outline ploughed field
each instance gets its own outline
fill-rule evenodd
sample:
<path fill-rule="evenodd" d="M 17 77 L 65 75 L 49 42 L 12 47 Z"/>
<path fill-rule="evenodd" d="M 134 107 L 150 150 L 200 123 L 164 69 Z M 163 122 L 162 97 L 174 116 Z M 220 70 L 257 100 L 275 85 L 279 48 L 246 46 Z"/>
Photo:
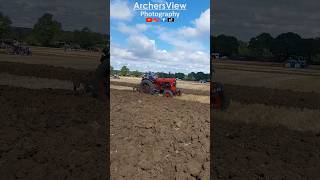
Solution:
<path fill-rule="evenodd" d="M 97 62 L 80 59 L 84 64 L 77 66 L 78 58 L 64 56 L 45 53 L 43 54 L 35 52 L 33 56 L 12 56 L 0 54 L 0 115 L 0 179 L 104 179 L 106 172 L 107 143 L 106 118 L 105 104 L 103 104 L 90 97 L 82 95 L 77 96 L 73 95 L 71 82 L 65 81 L 63 77 L 71 77 L 70 69 L 55 67 L 48 68 L 44 65 L 37 66 L 36 64 L 48 64 L 60 66 L 63 62 L 68 68 L 69 62 L 77 65 L 76 69 L 82 69 L 89 64 L 97 64 Z M 76 70 L 74 72 L 80 74 L 84 71 Z"/>
<path fill-rule="evenodd" d="M 209 151 L 210 139 L 210 122 L 209 104 L 188 101 L 134 93 L 130 91 L 122 91 L 111 88 L 111 120 L 110 124 L 111 138 L 111 179 L 194 179 L 198 178 L 205 179 L 209 179 L 210 167 L 210 155 Z"/>
<path fill-rule="evenodd" d="M 211 121 L 213 125 L 211 131 L 213 150 L 212 166 L 214 171 L 214 178 L 219 179 L 317 179 L 320 175 L 320 140 L 320 71 L 315 69 L 287 69 L 282 67 L 278 64 L 232 62 L 227 61 L 216 64 L 215 81 L 224 83 L 226 95 L 232 100 L 229 109 L 225 112 L 214 112 Z"/>
<path fill-rule="evenodd" d="M 94 164 L 105 161 L 106 157 L 103 153 L 106 149 L 103 143 L 108 141 L 107 135 L 96 133 L 104 129 L 108 119 L 101 120 L 99 115 L 104 115 L 102 110 L 96 107 L 103 108 L 97 101 L 83 94 L 75 96 L 72 91 L 71 74 L 81 75 L 90 71 L 90 69 L 80 69 L 78 63 L 73 66 L 52 66 L 52 62 L 45 64 L 32 64 L 16 62 L 0 62 L 0 85 L 4 87 L 2 95 L 4 101 L 16 102 L 12 105 L 8 104 L 3 111 L 11 109 L 3 120 L 9 127 L 23 129 L 25 131 L 18 131 L 17 136 L 22 137 L 29 133 L 25 138 L 37 145 L 30 145 L 47 160 L 41 167 L 44 168 L 53 166 L 57 170 L 50 173 L 51 168 L 45 171 L 46 173 L 35 176 L 42 178 L 46 176 L 59 178 L 64 177 L 86 177 L 92 173 L 96 174 L 92 178 L 100 179 L 101 175 L 100 171 L 92 171 L 94 165 L 100 166 L 96 169 L 107 168 L 100 164 Z M 132 88 L 128 90 L 118 90 L 112 83 L 111 98 L 110 140 L 111 146 L 110 150 L 112 179 L 148 179 L 152 178 L 161 179 L 194 179 L 198 177 L 202 179 L 209 179 L 210 165 L 209 149 L 210 141 L 210 129 L 209 97 L 207 93 L 203 102 L 194 101 L 191 93 L 187 99 L 166 99 L 162 97 L 152 96 L 132 92 Z M 27 162 L 19 157 L 11 167 L 4 163 L 4 169 L 21 169 L 22 173 L 17 176 L 24 178 L 32 177 L 36 171 L 28 174 L 30 164 L 35 166 L 39 165 L 33 154 Z M 6 162 L 15 158 L 15 143 L 8 143 L 11 149 L 0 157 Z M 15 104 L 22 104 L 26 109 L 30 108 L 32 116 L 14 118 L 17 111 L 24 112 Z M 34 128 L 42 132 L 42 138 L 37 139 L 37 131 L 33 131 L 28 127 L 37 120 L 42 125 Z M 21 145 L 19 150 L 23 153 L 28 150 L 28 146 Z M 70 156 L 73 148 L 83 150 Z M 10 171 L 10 176 L 16 176 L 16 171 Z M 10 137 L 4 137 L 3 141 L 9 141 Z M 96 151 L 88 152 L 89 148 L 94 148 Z M 66 156 L 55 157 L 65 152 Z M 20 96 L 12 96 L 19 91 Z M 199 111 L 194 112 L 195 104 Z M 2 126 L 5 132 L 11 131 Z M 28 97 L 20 100 L 21 95 Z M 61 136 L 56 140 L 52 138 L 56 136 Z M 69 148 L 67 150 L 63 148 L 67 144 Z M 78 174 L 71 174 L 79 171 L 83 172 Z M 34 98 L 36 101 L 29 106 Z M 48 141 L 52 143 L 42 145 Z M 76 157 L 75 163 L 71 160 Z M 53 127 L 45 125 L 49 123 Z M 75 132 L 69 126 L 75 128 Z M 93 139 L 91 143 L 86 141 Z M 197 132 L 191 133 L 194 129 Z M 35 103 L 39 101 L 40 105 Z M 61 176 L 57 175 L 62 172 Z M 99 162 L 95 160 L 99 158 Z"/>
<path fill-rule="evenodd" d="M 210 121 L 209 110 L 209 85 L 177 81 L 183 91 L 182 97 L 170 99 L 132 92 L 132 87 L 138 83 L 140 79 L 120 78 L 120 80 L 111 79 L 110 159 L 111 163 L 111 175 L 113 179 L 197 179 L 208 179 L 210 166 L 214 173 L 212 177 L 219 179 L 318 179 L 320 170 L 320 134 L 319 81 L 318 72 L 314 70 L 303 72 L 276 67 L 276 70 L 268 71 L 268 66 L 256 65 L 234 68 L 234 62 L 231 67 L 216 69 L 215 80 L 224 83 L 227 96 L 232 100 L 227 112 L 213 112 Z M 105 158 L 100 155 L 105 152 L 104 141 L 108 141 L 103 131 L 107 121 L 103 119 L 104 106 L 95 100 L 83 94 L 76 96 L 72 94 L 71 74 L 81 75 L 95 68 L 98 63 L 98 57 L 79 55 L 63 55 L 63 51 L 43 59 L 37 53 L 27 59 L 14 56 L 0 55 L 0 83 L 1 87 L 0 99 L 5 106 L 1 106 L 2 119 L 0 129 L 2 142 L 6 144 L 0 152 L 1 175 L 6 173 L 11 177 L 30 177 L 39 171 L 29 169 L 36 165 L 46 169 L 36 177 L 44 177 L 48 175 L 59 178 L 59 174 L 69 177 L 86 177 L 91 176 L 99 178 L 102 174 Z M 213 146 L 211 160 L 209 155 L 210 135 L 210 124 L 211 122 L 211 142 Z M 21 170 L 8 173 L 8 169 L 12 168 Z M 4 163 L 14 159 L 12 164 Z M 282 69 L 285 73 L 279 73 Z M 58 147 L 69 147 L 64 149 Z"/>
<path fill-rule="evenodd" d="M 0 85 L 0 144 L 0 175 L 1 179 L 93 179 L 103 179 L 105 175 L 106 163 L 106 133 L 105 129 L 106 123 L 105 107 L 101 104 L 90 97 L 80 96 L 75 96 L 69 91 L 65 90 L 43 89 L 27 89 L 25 88 Z"/>

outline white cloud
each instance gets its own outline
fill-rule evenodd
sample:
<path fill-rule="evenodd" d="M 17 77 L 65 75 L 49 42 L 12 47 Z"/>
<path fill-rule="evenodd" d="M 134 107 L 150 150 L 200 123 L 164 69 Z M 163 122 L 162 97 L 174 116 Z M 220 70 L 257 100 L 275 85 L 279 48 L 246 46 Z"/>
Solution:
<path fill-rule="evenodd" d="M 189 39 L 185 36 L 176 31 L 171 30 L 171 31 L 164 29 L 158 32 L 158 33 L 161 40 L 175 47 L 175 49 L 188 51 L 192 51 L 196 49 L 203 49 L 203 42 L 200 42 L 193 39 Z"/>
<path fill-rule="evenodd" d="M 147 30 L 148 28 L 149 27 L 145 24 L 137 24 L 134 26 L 129 26 L 124 23 L 121 22 L 117 24 L 116 28 L 119 32 L 130 35 L 131 34 L 139 34 Z"/>
<path fill-rule="evenodd" d="M 154 53 L 156 50 L 156 45 L 155 40 L 152 40 L 147 37 L 143 35 L 130 35 L 128 39 L 128 44 L 130 49 L 134 54 L 138 56 L 151 57 Z"/>
<path fill-rule="evenodd" d="M 160 49 L 157 49 L 155 40 L 152 40 L 145 36 L 141 35 L 133 35 L 128 38 L 128 45 L 126 48 L 117 46 L 111 43 L 111 63 L 116 69 L 120 69 L 124 65 L 128 66 L 131 70 L 148 71 L 178 72 L 188 73 L 192 71 L 198 72 L 200 71 L 209 73 L 209 53 L 195 49 L 194 51 L 180 50 L 169 51 Z"/>
<path fill-rule="evenodd" d="M 142 57 L 136 58 L 119 57 L 113 56 L 111 58 L 111 62 L 112 66 L 116 69 L 120 69 L 124 65 L 128 66 L 132 70 L 138 70 L 144 72 L 150 71 L 159 72 L 180 72 L 184 73 L 197 72 L 202 72 L 209 73 L 209 67 L 207 63 L 203 63 L 204 61 L 208 61 L 209 57 L 204 59 L 190 59 L 189 56 L 196 57 L 198 53 L 192 53 L 180 52 L 170 53 L 172 52 L 165 53 L 164 52 L 165 56 L 159 51 L 155 53 L 155 58 L 146 58 Z"/>
<path fill-rule="evenodd" d="M 131 27 L 130 27 L 124 23 L 118 23 L 116 27 L 116 31 L 117 30 L 122 33 L 127 34 L 133 34 L 137 32 Z"/>
<path fill-rule="evenodd" d="M 148 27 L 146 24 L 136 24 L 136 26 L 137 30 L 141 32 L 142 31 L 146 31 Z"/>
<path fill-rule="evenodd" d="M 126 49 L 117 47 L 118 46 L 112 45 L 110 50 L 111 52 L 111 56 L 116 57 L 122 59 L 136 59 L 138 58 L 134 56 L 133 53 Z"/>
<path fill-rule="evenodd" d="M 194 72 L 200 72 L 200 71 L 208 73 L 210 70 L 209 48 L 204 44 L 209 43 L 210 23 L 210 13 L 209 9 L 204 12 L 198 18 L 193 21 L 193 27 L 186 27 L 178 29 L 165 28 L 165 27 L 158 28 L 144 24 L 127 25 L 126 23 L 118 23 L 116 27 L 117 30 L 128 36 L 127 39 L 127 44 L 121 44 L 121 46 L 115 46 L 111 40 L 111 63 L 117 70 L 126 64 L 131 70 L 148 71 L 179 72 L 187 73 Z M 162 49 L 157 47 L 157 40 L 170 44 L 174 48 L 168 49 Z M 157 34 L 156 39 L 151 39 L 143 33 L 152 27 L 154 33 Z"/>
<path fill-rule="evenodd" d="M 162 29 L 158 31 L 159 37 L 162 40 L 174 46 L 174 47 L 179 50 L 192 51 L 202 50 L 201 51 L 205 50 L 205 44 L 209 44 L 210 28 L 210 9 L 205 10 L 207 11 L 202 12 L 200 17 L 191 22 L 193 22 L 193 26 L 191 27 L 184 27 L 177 29 Z"/>
<path fill-rule="evenodd" d="M 208 9 L 204 12 L 203 12 L 199 18 L 195 20 L 196 27 L 199 31 L 204 32 L 210 32 L 210 9 Z"/>
<path fill-rule="evenodd" d="M 161 3 L 159 4 L 163 3 L 166 3 L 168 1 L 164 0 L 150 0 L 154 3 Z"/>
<path fill-rule="evenodd" d="M 194 27 L 184 27 L 180 29 L 179 28 L 179 33 L 180 33 L 187 37 L 188 37 L 206 36 L 210 34 L 210 9 L 207 9 L 206 11 L 202 13 L 198 19 L 196 19 L 193 21 Z"/>
<path fill-rule="evenodd" d="M 131 20 L 132 16 L 133 18 L 133 14 L 128 5 L 126 1 L 116 0 L 112 0 L 110 6 L 110 17 L 113 19 L 122 20 L 126 21 Z"/>

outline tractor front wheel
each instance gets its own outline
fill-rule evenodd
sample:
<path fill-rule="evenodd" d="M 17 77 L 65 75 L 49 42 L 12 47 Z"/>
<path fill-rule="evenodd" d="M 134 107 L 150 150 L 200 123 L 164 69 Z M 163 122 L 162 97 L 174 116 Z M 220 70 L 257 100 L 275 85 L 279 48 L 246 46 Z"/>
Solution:
<path fill-rule="evenodd" d="M 163 95 L 166 97 L 173 97 L 173 95 L 172 91 L 168 90 L 164 90 Z"/>

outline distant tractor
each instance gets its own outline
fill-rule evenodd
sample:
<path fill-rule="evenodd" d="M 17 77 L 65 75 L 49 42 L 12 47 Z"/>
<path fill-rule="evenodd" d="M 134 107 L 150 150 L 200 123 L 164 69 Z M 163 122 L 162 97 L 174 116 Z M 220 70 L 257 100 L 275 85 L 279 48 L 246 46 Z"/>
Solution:
<path fill-rule="evenodd" d="M 139 87 L 141 92 L 148 94 L 163 94 L 163 96 L 167 97 L 180 96 L 181 94 L 181 90 L 176 87 L 177 85 L 176 78 L 158 78 L 154 73 L 148 72 L 150 73 L 147 73 L 143 76 Z"/>
<path fill-rule="evenodd" d="M 120 79 L 119 75 L 115 74 L 111 76 L 113 79 Z"/>
<path fill-rule="evenodd" d="M 206 84 L 207 82 L 207 80 L 200 80 L 199 83 L 202 84 Z"/>
<path fill-rule="evenodd" d="M 288 58 L 290 59 L 286 60 L 285 65 L 286 68 L 307 68 L 308 64 L 307 66 L 307 61 L 305 59 L 301 58 L 293 59 L 295 58 Z"/>
<path fill-rule="evenodd" d="M 10 45 L 12 46 L 8 46 L 7 49 L 7 54 L 12 55 L 18 55 L 31 56 L 32 54 L 32 52 L 30 48 L 28 47 L 24 47 L 20 45 Z"/>

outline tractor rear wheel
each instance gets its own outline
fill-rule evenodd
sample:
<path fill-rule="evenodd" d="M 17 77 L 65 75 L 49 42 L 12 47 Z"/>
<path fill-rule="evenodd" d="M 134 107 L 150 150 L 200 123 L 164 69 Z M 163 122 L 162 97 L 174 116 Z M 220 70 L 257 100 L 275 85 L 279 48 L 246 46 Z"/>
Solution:
<path fill-rule="evenodd" d="M 144 79 L 146 80 L 142 80 L 142 82 L 140 84 L 140 90 L 144 93 L 149 94 L 153 94 L 154 90 L 154 85 L 150 80 Z"/>

